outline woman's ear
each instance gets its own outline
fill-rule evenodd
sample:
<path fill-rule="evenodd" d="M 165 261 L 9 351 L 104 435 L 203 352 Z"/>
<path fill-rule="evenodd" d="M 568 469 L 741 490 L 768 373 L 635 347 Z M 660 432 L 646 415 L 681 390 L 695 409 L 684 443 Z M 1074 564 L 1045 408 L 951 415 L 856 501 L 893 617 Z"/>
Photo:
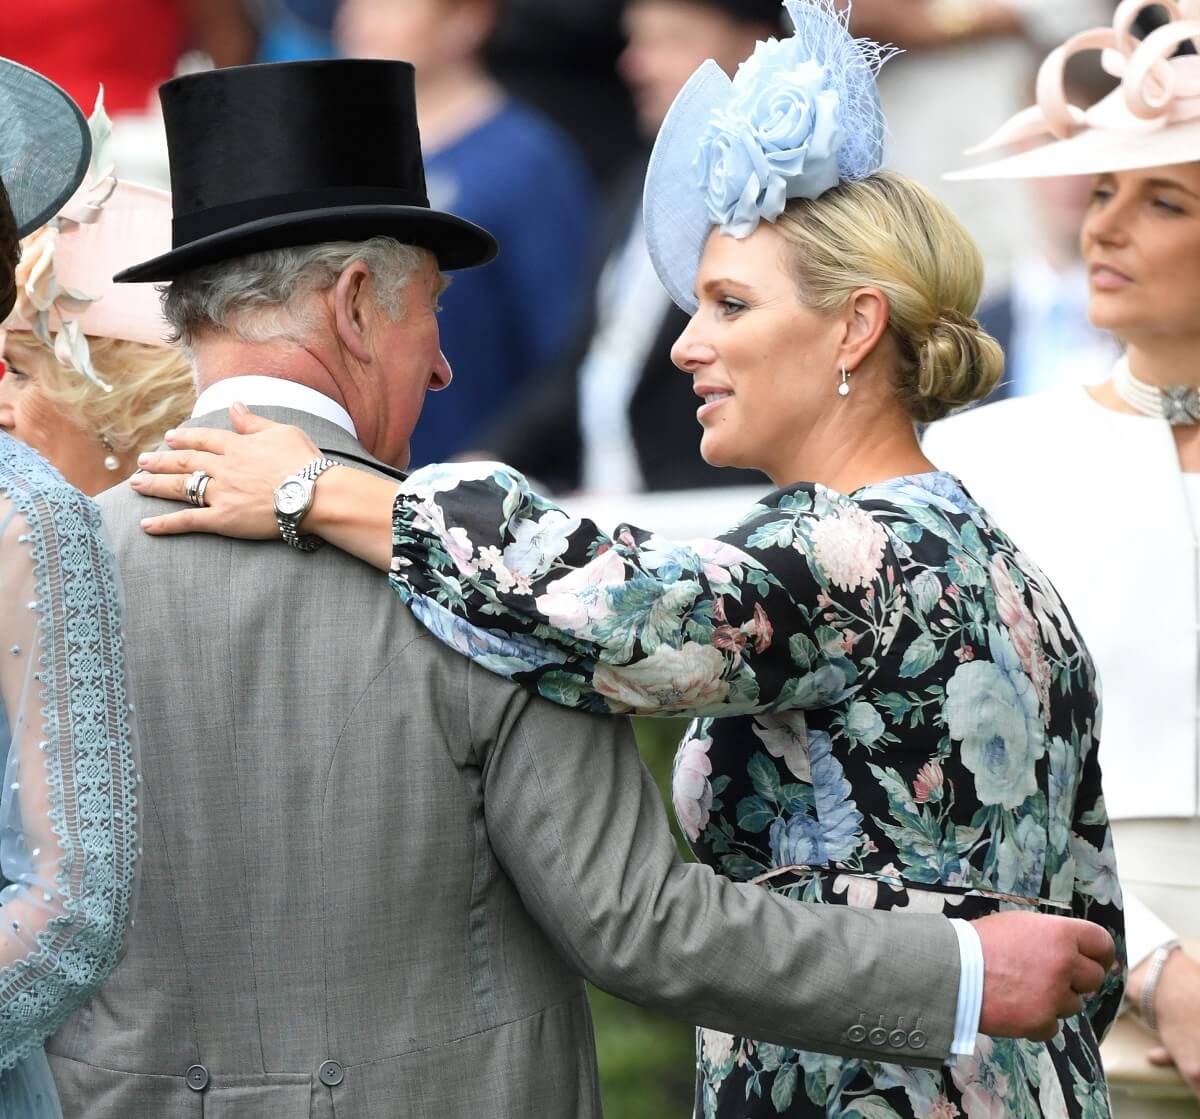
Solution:
<path fill-rule="evenodd" d="M 335 327 L 339 343 L 356 360 L 364 364 L 372 359 L 372 349 L 370 344 L 371 322 L 374 311 L 374 291 L 368 266 L 362 261 L 355 261 L 346 267 L 339 277 L 334 289 L 334 307 Z"/>
<path fill-rule="evenodd" d="M 840 362 L 849 372 L 853 372 L 875 351 L 888 328 L 890 316 L 890 306 L 886 295 L 879 289 L 872 286 L 855 290 L 847 302 L 845 310 L 846 331 L 841 347 Z"/>

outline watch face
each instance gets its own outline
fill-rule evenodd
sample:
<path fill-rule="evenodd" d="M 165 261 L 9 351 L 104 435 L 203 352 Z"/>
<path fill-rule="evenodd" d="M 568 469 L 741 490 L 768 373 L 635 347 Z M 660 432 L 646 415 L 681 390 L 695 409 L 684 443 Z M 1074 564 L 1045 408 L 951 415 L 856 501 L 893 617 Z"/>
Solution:
<path fill-rule="evenodd" d="M 290 479 L 281 484 L 276 493 L 276 507 L 279 513 L 285 516 L 294 516 L 304 511 L 308 498 L 308 489 L 300 480 Z"/>

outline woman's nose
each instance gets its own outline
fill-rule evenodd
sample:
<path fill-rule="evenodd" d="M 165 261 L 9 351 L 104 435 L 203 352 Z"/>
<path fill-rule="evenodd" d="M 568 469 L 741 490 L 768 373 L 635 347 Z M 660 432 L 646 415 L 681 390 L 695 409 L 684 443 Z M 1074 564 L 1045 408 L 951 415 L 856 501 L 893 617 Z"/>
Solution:
<path fill-rule="evenodd" d="M 1105 206 L 1093 208 L 1086 217 L 1081 230 L 1081 242 L 1085 249 L 1090 242 L 1109 243 L 1121 243 L 1127 240 L 1127 215 L 1124 201 L 1114 196 Z"/>
<path fill-rule="evenodd" d="M 715 359 L 715 349 L 701 338 L 697 315 L 693 317 L 674 344 L 671 351 L 672 363 L 683 372 L 691 374 Z"/>

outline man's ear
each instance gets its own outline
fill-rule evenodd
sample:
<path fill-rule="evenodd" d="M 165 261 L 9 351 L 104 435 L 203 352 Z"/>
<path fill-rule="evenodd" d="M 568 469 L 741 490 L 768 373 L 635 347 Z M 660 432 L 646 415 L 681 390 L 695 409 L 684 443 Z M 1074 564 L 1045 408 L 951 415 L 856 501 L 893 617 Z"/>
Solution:
<path fill-rule="evenodd" d="M 356 360 L 365 364 L 372 359 L 371 339 L 372 319 L 374 311 L 374 290 L 369 268 L 364 261 L 355 261 L 346 267 L 339 277 L 334 289 L 334 305 L 335 327 L 339 343 Z"/>

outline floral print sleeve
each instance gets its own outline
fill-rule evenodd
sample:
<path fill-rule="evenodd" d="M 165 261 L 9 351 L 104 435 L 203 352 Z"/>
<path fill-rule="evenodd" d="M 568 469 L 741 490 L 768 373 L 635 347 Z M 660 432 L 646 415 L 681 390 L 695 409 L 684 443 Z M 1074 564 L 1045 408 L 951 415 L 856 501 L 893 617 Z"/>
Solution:
<path fill-rule="evenodd" d="M 625 526 L 608 536 L 532 493 L 523 478 L 493 463 L 429 468 L 411 476 L 395 503 L 392 583 L 427 627 L 460 652 L 557 702 L 590 710 L 695 716 L 676 757 L 671 793 L 679 823 L 697 858 L 729 877 L 804 901 L 976 918 L 1011 907 L 1090 919 L 1110 931 L 1124 957 L 1121 904 L 1097 758 L 1099 722 L 1094 665 L 1053 585 L 949 474 L 890 479 L 845 496 L 815 485 L 797 485 L 769 496 L 717 540 L 674 542 Z M 1114 971 L 1102 991 L 1048 1043 L 979 1037 L 975 1054 L 940 1072 L 805 1053 L 704 1031 L 698 1044 L 697 1114 L 709 1119 L 918 1119 L 995 1119 L 1109 1119 L 1097 1041 L 1117 1011 L 1124 976 Z"/>
<path fill-rule="evenodd" d="M 624 525 L 611 537 L 532 492 L 523 476 L 493 463 L 429 467 L 412 475 L 395 500 L 392 584 L 426 626 L 448 643 L 495 672 L 511 677 L 557 703 L 595 711 L 647 715 L 731 715 L 828 706 L 844 698 L 868 678 L 894 638 L 904 601 L 885 529 L 852 501 L 821 487 L 804 485 L 777 492 L 753 508 L 739 525 L 714 540 L 673 541 Z"/>
<path fill-rule="evenodd" d="M 1098 758 L 1098 741 L 1093 737 L 1079 750 L 1059 737 L 1050 741 L 1050 841 L 1048 845 L 1050 891 L 1057 889 L 1052 873 L 1056 861 L 1062 861 L 1056 872 L 1064 878 L 1070 873 L 1073 916 L 1095 922 L 1107 929 L 1117 942 L 1119 968 L 1109 973 L 1101 990 L 1085 1002 L 1084 1011 L 1098 1039 L 1103 1040 L 1119 1013 L 1124 992 L 1126 956 L 1122 899 L 1111 830 L 1101 789 L 1101 771 Z M 1064 850 L 1057 833 L 1065 826 L 1064 813 L 1056 793 L 1074 806 L 1066 857 L 1056 854 Z M 1078 780 L 1077 790 L 1069 788 L 1073 777 Z"/>

